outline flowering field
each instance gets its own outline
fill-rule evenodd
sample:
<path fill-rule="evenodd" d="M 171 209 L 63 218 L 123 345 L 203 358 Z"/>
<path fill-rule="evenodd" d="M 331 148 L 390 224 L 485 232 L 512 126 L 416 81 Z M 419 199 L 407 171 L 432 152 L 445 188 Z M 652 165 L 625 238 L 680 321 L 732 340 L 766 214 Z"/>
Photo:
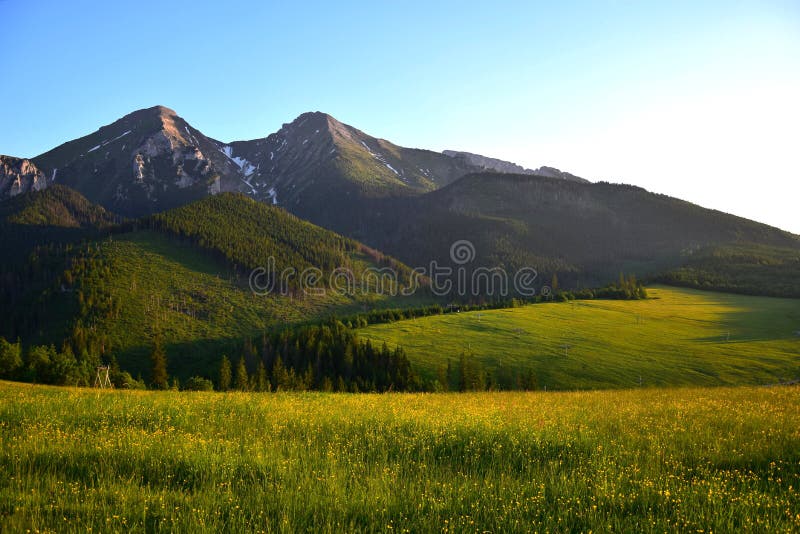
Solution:
<path fill-rule="evenodd" d="M 800 387 L 636 390 L 566 393 L 390 394 L 379 395 L 131 392 L 57 388 L 0 382 L 0 531 L 105 531 L 128 530 L 205 532 L 238 531 L 593 531 L 740 531 L 797 531 L 800 525 Z"/>

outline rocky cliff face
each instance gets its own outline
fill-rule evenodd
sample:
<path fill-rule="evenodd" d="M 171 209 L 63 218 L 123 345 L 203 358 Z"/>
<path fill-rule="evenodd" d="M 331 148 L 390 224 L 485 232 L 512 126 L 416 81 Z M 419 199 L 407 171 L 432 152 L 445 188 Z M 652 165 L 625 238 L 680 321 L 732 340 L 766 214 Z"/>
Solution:
<path fill-rule="evenodd" d="M 38 166 L 58 176 L 58 181 L 79 191 L 92 201 L 100 204 L 114 212 L 127 216 L 137 216 L 175 207 L 223 190 L 237 190 L 241 169 L 219 149 L 219 143 L 205 136 L 168 108 L 157 106 L 132 113 L 100 129 L 94 133 L 64 144 L 33 159 Z"/>
<path fill-rule="evenodd" d="M 534 175 L 562 179 L 576 182 L 587 183 L 590 181 L 567 172 L 563 171 L 553 167 L 543 166 L 529 173 Z"/>
<path fill-rule="evenodd" d="M 540 176 L 563 179 L 570 181 L 588 183 L 589 181 L 585 179 L 549 166 L 543 166 L 536 169 L 528 169 L 514 163 L 477 154 L 462 151 L 444 150 L 443 154 L 456 159 L 462 160 L 470 165 L 478 167 L 483 171 L 490 171 L 508 174 L 516 174 Z"/>
<path fill-rule="evenodd" d="M 48 183 L 48 177 L 30 160 L 8 156 L 0 155 L 0 200 L 7 199 L 26 192 L 33 191 L 38 191 L 47 187 Z"/>
<path fill-rule="evenodd" d="M 505 173 L 524 174 L 534 174 L 534 171 L 523 167 L 514 163 L 498 159 L 462 151 L 444 150 L 443 154 L 450 157 L 463 160 L 469 164 L 480 168 L 483 170 L 487 170 Z"/>

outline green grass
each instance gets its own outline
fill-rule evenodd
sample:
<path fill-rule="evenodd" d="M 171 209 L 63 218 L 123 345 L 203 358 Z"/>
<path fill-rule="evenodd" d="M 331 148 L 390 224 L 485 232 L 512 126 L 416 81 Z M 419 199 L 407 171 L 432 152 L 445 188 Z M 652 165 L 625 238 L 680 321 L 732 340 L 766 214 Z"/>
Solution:
<path fill-rule="evenodd" d="M 637 386 L 641 375 L 643 385 L 727 385 L 773 383 L 800 377 L 800 315 L 800 300 L 733 295 L 663 287 L 649 289 L 651 299 L 640 301 L 619 301 L 603 300 L 540 304 L 502 310 L 449 314 L 368 327 L 360 333 L 378 343 L 399 344 L 404 347 L 415 369 L 432 379 L 450 357 L 454 363 L 463 351 L 491 369 L 501 365 L 510 369 L 533 369 L 539 386 L 551 389 L 578 389 Z"/>
<path fill-rule="evenodd" d="M 444 532 L 673 531 L 797 531 L 800 527 L 800 391 L 797 387 L 642 390 L 566 393 L 399 394 L 243 394 L 99 391 L 0 383 L 0 531 L 30 531 L 306 532 L 379 531 Z"/>

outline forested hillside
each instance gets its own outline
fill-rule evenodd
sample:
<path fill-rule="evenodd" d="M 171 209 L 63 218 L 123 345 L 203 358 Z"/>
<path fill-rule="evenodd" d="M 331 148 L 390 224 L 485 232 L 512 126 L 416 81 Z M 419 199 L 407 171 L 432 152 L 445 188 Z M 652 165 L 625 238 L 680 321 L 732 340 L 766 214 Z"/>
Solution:
<path fill-rule="evenodd" d="M 432 258 L 448 264 L 451 243 L 465 238 L 475 246 L 476 256 L 470 266 L 499 266 L 512 270 L 525 266 L 537 268 L 544 283 L 556 272 L 564 287 L 588 287 L 602 285 L 614 280 L 620 271 L 631 272 L 643 278 L 664 273 L 696 260 L 698 251 L 711 251 L 718 247 L 734 246 L 753 258 L 751 265 L 763 264 L 775 282 L 772 287 L 797 287 L 792 260 L 800 255 L 800 237 L 769 226 L 631 186 L 605 183 L 583 183 L 539 176 L 482 173 L 467 176 L 446 187 L 419 197 L 376 200 L 356 212 L 349 221 L 341 218 L 338 229 L 395 256 L 410 265 L 426 265 Z M 726 287 L 742 287 L 753 293 L 764 293 L 744 267 L 705 262 L 705 270 L 725 269 Z"/>
<path fill-rule="evenodd" d="M 375 308 L 415 305 L 424 295 L 399 300 L 391 296 L 408 278 L 409 268 L 375 250 L 301 220 L 279 208 L 260 203 L 239 194 L 223 194 L 142 220 L 113 225 L 113 216 L 67 188 L 56 187 L 43 192 L 20 196 L 3 206 L 4 224 L 36 229 L 29 251 L 3 273 L 1 336 L 11 340 L 20 339 L 25 347 L 54 344 L 51 355 L 72 354 L 82 362 L 116 359 L 124 369 L 147 376 L 150 367 L 149 356 L 157 339 L 170 355 L 170 374 L 185 378 L 197 373 L 207 375 L 216 367 L 221 353 L 239 351 L 244 337 L 257 336 L 281 325 L 291 325 L 320 319 L 333 312 L 345 315 Z M 292 268 L 296 274 L 262 294 L 251 291 L 249 276 L 253 268 L 271 266 L 276 274 Z M 363 276 L 368 268 L 392 266 L 401 274 L 393 288 L 384 283 L 378 292 L 378 281 Z M 352 282 L 346 292 L 330 287 L 330 277 L 336 269 L 343 269 Z M 300 273 L 307 268 L 319 274 L 313 290 L 308 290 L 311 279 L 299 281 Z M 59 232 L 66 229 L 76 232 L 67 236 Z"/>

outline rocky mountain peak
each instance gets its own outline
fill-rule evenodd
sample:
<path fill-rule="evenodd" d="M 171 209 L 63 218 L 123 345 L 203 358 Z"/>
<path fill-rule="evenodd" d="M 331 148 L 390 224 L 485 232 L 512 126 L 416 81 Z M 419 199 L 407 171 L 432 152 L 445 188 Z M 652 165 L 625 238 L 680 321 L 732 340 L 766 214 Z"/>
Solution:
<path fill-rule="evenodd" d="M 207 195 L 235 188 L 239 181 L 240 170 L 236 163 L 220 150 L 217 142 L 205 136 L 190 125 L 173 110 L 164 106 L 155 106 L 130 113 L 88 135 L 64 144 L 33 159 L 45 173 L 58 173 L 59 182 L 78 190 L 91 200 L 125 216 L 134 216 L 170 208 Z"/>
<path fill-rule="evenodd" d="M 384 139 L 376 138 L 321 111 L 302 113 L 275 132 L 261 139 L 223 143 L 206 136 L 168 107 L 158 105 L 132 112 L 88 135 L 63 144 L 32 160 L 40 174 L 22 169 L 22 164 L 4 180 L 6 191 L 0 191 L 0 198 L 32 188 L 46 188 L 50 176 L 84 194 L 88 199 L 124 216 L 137 216 L 167 209 L 217 192 L 238 191 L 270 204 L 278 204 L 299 215 L 320 223 L 329 221 L 328 211 L 333 204 L 342 207 L 366 197 L 412 196 L 441 188 L 468 174 L 488 170 L 511 173 L 538 173 L 509 162 L 463 152 L 442 153 L 398 146 Z"/>
<path fill-rule="evenodd" d="M 0 198 L 8 198 L 31 191 L 38 191 L 47 187 L 48 183 L 48 179 L 45 173 L 36 166 L 33 162 L 28 159 L 12 157 L 13 156 L 0 155 Z M 56 178 L 54 173 L 52 178 Z"/>

